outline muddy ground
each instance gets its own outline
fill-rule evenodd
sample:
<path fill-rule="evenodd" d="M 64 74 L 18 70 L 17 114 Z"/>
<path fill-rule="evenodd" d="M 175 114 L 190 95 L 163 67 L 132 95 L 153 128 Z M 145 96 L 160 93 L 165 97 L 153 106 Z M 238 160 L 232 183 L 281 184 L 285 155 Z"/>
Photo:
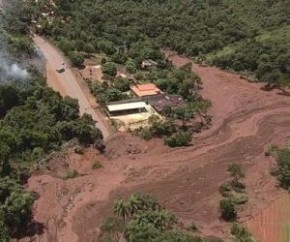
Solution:
<path fill-rule="evenodd" d="M 220 220 L 218 208 L 221 197 L 218 192 L 218 186 L 228 178 L 227 169 L 228 164 L 235 162 L 240 163 L 245 171 L 247 190 L 249 197 L 249 202 L 239 213 L 241 222 L 247 221 L 283 193 L 277 186 L 275 179 L 269 173 L 274 164 L 273 160 L 264 156 L 264 150 L 271 144 L 285 144 L 290 136 L 290 98 L 280 94 L 277 90 L 267 92 L 260 90 L 261 85 L 241 80 L 239 76 L 222 71 L 214 67 L 201 67 L 194 64 L 193 69 L 201 77 L 204 87 L 201 94 L 212 101 L 213 106 L 210 111 L 213 118 L 213 124 L 211 128 L 194 137 L 194 145 L 190 147 L 171 149 L 164 146 L 162 141 L 156 140 L 146 142 L 125 133 L 115 135 L 107 140 L 107 154 L 101 156 L 91 149 L 83 155 L 70 154 L 67 158 L 68 165 L 81 171 L 82 175 L 74 179 L 66 180 L 47 174 L 32 176 L 28 184 L 28 189 L 37 192 L 39 196 L 34 208 L 35 220 L 45 225 L 44 233 L 35 237 L 36 241 L 80 242 L 87 241 L 92 241 L 97 238 L 98 227 L 111 212 L 111 206 L 114 199 L 121 196 L 125 196 L 134 191 L 140 191 L 154 193 L 167 208 L 171 210 L 186 224 L 194 222 L 199 226 L 202 233 L 206 235 L 215 235 L 228 238 L 229 230 L 228 225 Z M 181 66 L 190 60 L 167 52 L 176 66 Z M 101 162 L 104 167 L 93 171 L 90 166 L 97 161 Z"/>

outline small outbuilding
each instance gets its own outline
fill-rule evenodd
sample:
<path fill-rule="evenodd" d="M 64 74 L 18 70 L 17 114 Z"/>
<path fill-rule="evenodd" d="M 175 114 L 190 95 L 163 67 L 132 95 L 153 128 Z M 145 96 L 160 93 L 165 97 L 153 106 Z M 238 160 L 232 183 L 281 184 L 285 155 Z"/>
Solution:
<path fill-rule="evenodd" d="M 143 69 L 148 68 L 146 67 L 151 67 L 158 66 L 158 63 L 151 59 L 149 59 L 142 61 L 142 64 L 141 65 Z"/>
<path fill-rule="evenodd" d="M 148 84 L 144 84 L 132 86 L 130 88 L 133 93 L 138 97 L 141 97 L 150 96 L 162 94 L 162 92 L 155 84 L 151 83 L 146 83 Z"/>

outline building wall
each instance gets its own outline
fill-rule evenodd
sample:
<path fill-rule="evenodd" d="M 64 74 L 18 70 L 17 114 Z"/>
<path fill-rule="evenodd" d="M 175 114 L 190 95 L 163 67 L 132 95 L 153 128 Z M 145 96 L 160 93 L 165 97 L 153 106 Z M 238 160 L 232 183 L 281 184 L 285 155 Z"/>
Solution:
<path fill-rule="evenodd" d="M 146 108 L 139 108 L 135 109 L 125 110 L 117 111 L 109 112 L 109 116 L 120 116 L 133 114 L 138 113 L 147 112 Z"/>

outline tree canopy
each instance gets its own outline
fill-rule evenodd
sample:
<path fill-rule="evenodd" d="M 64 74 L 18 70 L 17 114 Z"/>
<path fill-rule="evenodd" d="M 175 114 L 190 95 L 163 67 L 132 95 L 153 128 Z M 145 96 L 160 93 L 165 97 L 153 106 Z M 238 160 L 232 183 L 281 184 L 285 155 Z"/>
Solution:
<path fill-rule="evenodd" d="M 134 193 L 126 200 L 120 199 L 115 201 L 113 208 L 113 210 L 115 217 L 109 217 L 101 227 L 102 233 L 100 237 L 101 241 L 105 241 L 106 236 L 111 236 L 115 238 L 119 238 L 123 237 L 127 242 L 176 242 L 180 241 L 193 242 L 200 242 L 204 241 L 200 237 L 192 235 L 181 228 L 180 224 L 179 224 L 175 215 L 161 205 L 156 198 L 150 195 L 141 193 Z"/>
<path fill-rule="evenodd" d="M 135 72 L 135 65 L 140 66 L 142 59 L 162 60 L 162 55 L 159 48 L 169 48 L 180 53 L 205 59 L 221 67 L 233 69 L 237 71 L 249 71 L 254 73 L 257 78 L 268 83 L 282 86 L 289 85 L 290 74 L 289 65 L 289 23 L 290 5 L 289 1 L 229 0 L 211 0 L 203 1 L 199 0 L 187 1 L 174 0 L 166 1 L 161 0 L 157 1 L 147 0 L 140 1 L 128 0 L 101 0 L 97 1 L 85 0 L 67 1 L 60 0 L 56 2 L 55 16 L 49 19 L 49 23 L 39 14 L 47 8 L 47 4 L 41 4 L 41 1 L 33 7 L 37 19 L 42 26 L 41 31 L 45 34 L 52 37 L 60 44 L 66 42 L 68 51 L 103 52 L 112 57 L 114 62 L 126 64 L 128 71 Z"/>
<path fill-rule="evenodd" d="M 6 71 L 0 68 L 1 81 L 0 84 L 0 241 L 7 242 L 9 238 L 19 234 L 24 231 L 30 225 L 32 217 L 32 209 L 33 203 L 36 197 L 33 193 L 25 191 L 23 186 L 30 174 L 31 165 L 41 161 L 49 153 L 60 150 L 63 144 L 75 138 L 82 145 L 96 144 L 102 142 L 102 134 L 100 130 L 95 127 L 95 123 L 89 115 L 80 116 L 78 101 L 68 97 L 63 98 L 60 94 L 47 87 L 43 78 L 34 67 L 23 66 L 21 61 L 19 65 L 29 73 L 26 79 L 20 79 L 16 76 L 1 75 Z M 1 40 L 0 49 L 0 53 L 5 52 L 5 65 L 9 66 L 17 60 L 22 60 L 31 59 L 35 53 L 33 47 L 31 52 L 26 48 L 19 48 L 19 41 L 27 40 L 27 46 L 32 46 L 31 40 L 27 36 L 28 28 L 31 18 L 31 12 L 28 11 L 26 4 L 19 0 L 14 0 L 10 1 L 5 1 L 5 11 L 0 13 L 0 34 Z M 1 55 L 1 67 L 3 61 Z"/>

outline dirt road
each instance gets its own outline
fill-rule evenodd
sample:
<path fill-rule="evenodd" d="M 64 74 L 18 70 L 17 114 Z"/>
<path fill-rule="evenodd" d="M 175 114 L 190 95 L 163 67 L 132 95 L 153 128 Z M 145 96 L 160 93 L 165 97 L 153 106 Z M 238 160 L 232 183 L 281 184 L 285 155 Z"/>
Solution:
<path fill-rule="evenodd" d="M 218 206 L 221 198 L 218 192 L 218 186 L 228 178 L 227 166 L 234 162 L 240 163 L 246 174 L 247 193 L 249 197 L 249 203 L 239 210 L 240 222 L 246 221 L 283 193 L 276 186 L 275 179 L 270 175 L 270 171 L 273 166 L 273 160 L 264 156 L 264 150 L 271 144 L 285 144 L 290 137 L 290 97 L 279 95 L 278 91 L 266 92 L 260 90 L 260 85 L 248 83 L 237 75 L 231 74 L 212 67 L 201 67 L 194 64 L 193 69 L 202 79 L 204 88 L 202 92 L 203 96 L 211 100 L 213 105 L 210 111 L 214 118 L 212 128 L 194 137 L 194 146 L 185 148 L 171 149 L 163 146 L 163 142 L 156 140 L 145 142 L 125 134 L 118 135 L 108 140 L 106 156 L 91 156 L 92 161 L 98 159 L 104 164 L 104 168 L 98 171 L 87 171 L 85 176 L 66 181 L 46 175 L 34 176 L 29 181 L 29 189 L 37 192 L 40 196 L 35 205 L 35 219 L 47 226 L 45 232 L 39 241 L 47 241 L 42 238 L 49 238 L 48 241 L 74 242 L 81 241 L 92 241 L 97 238 L 99 226 L 110 213 L 113 200 L 117 197 L 126 195 L 134 191 L 143 191 L 155 194 L 164 205 L 172 211 L 187 225 L 193 222 L 199 226 L 201 232 L 206 235 L 217 235 L 228 239 L 229 225 L 220 221 Z M 169 57 L 176 66 L 181 66 L 190 60 L 171 53 Z M 86 161 L 91 159 L 84 157 Z"/>
<path fill-rule="evenodd" d="M 93 119 L 97 122 L 96 125 L 102 132 L 105 139 L 109 136 L 110 132 L 99 113 L 94 109 L 78 83 L 71 69 L 66 63 L 68 63 L 66 59 L 52 45 L 40 36 L 35 35 L 33 39 L 36 46 L 43 54 L 47 62 L 46 65 L 46 74 L 48 86 L 52 87 L 56 91 L 60 92 L 62 96 L 69 96 L 78 100 L 80 108 L 80 113 L 82 114 L 86 113 L 91 115 Z M 61 73 L 57 73 L 56 69 L 63 66 L 62 63 L 65 63 L 65 72 Z"/>

